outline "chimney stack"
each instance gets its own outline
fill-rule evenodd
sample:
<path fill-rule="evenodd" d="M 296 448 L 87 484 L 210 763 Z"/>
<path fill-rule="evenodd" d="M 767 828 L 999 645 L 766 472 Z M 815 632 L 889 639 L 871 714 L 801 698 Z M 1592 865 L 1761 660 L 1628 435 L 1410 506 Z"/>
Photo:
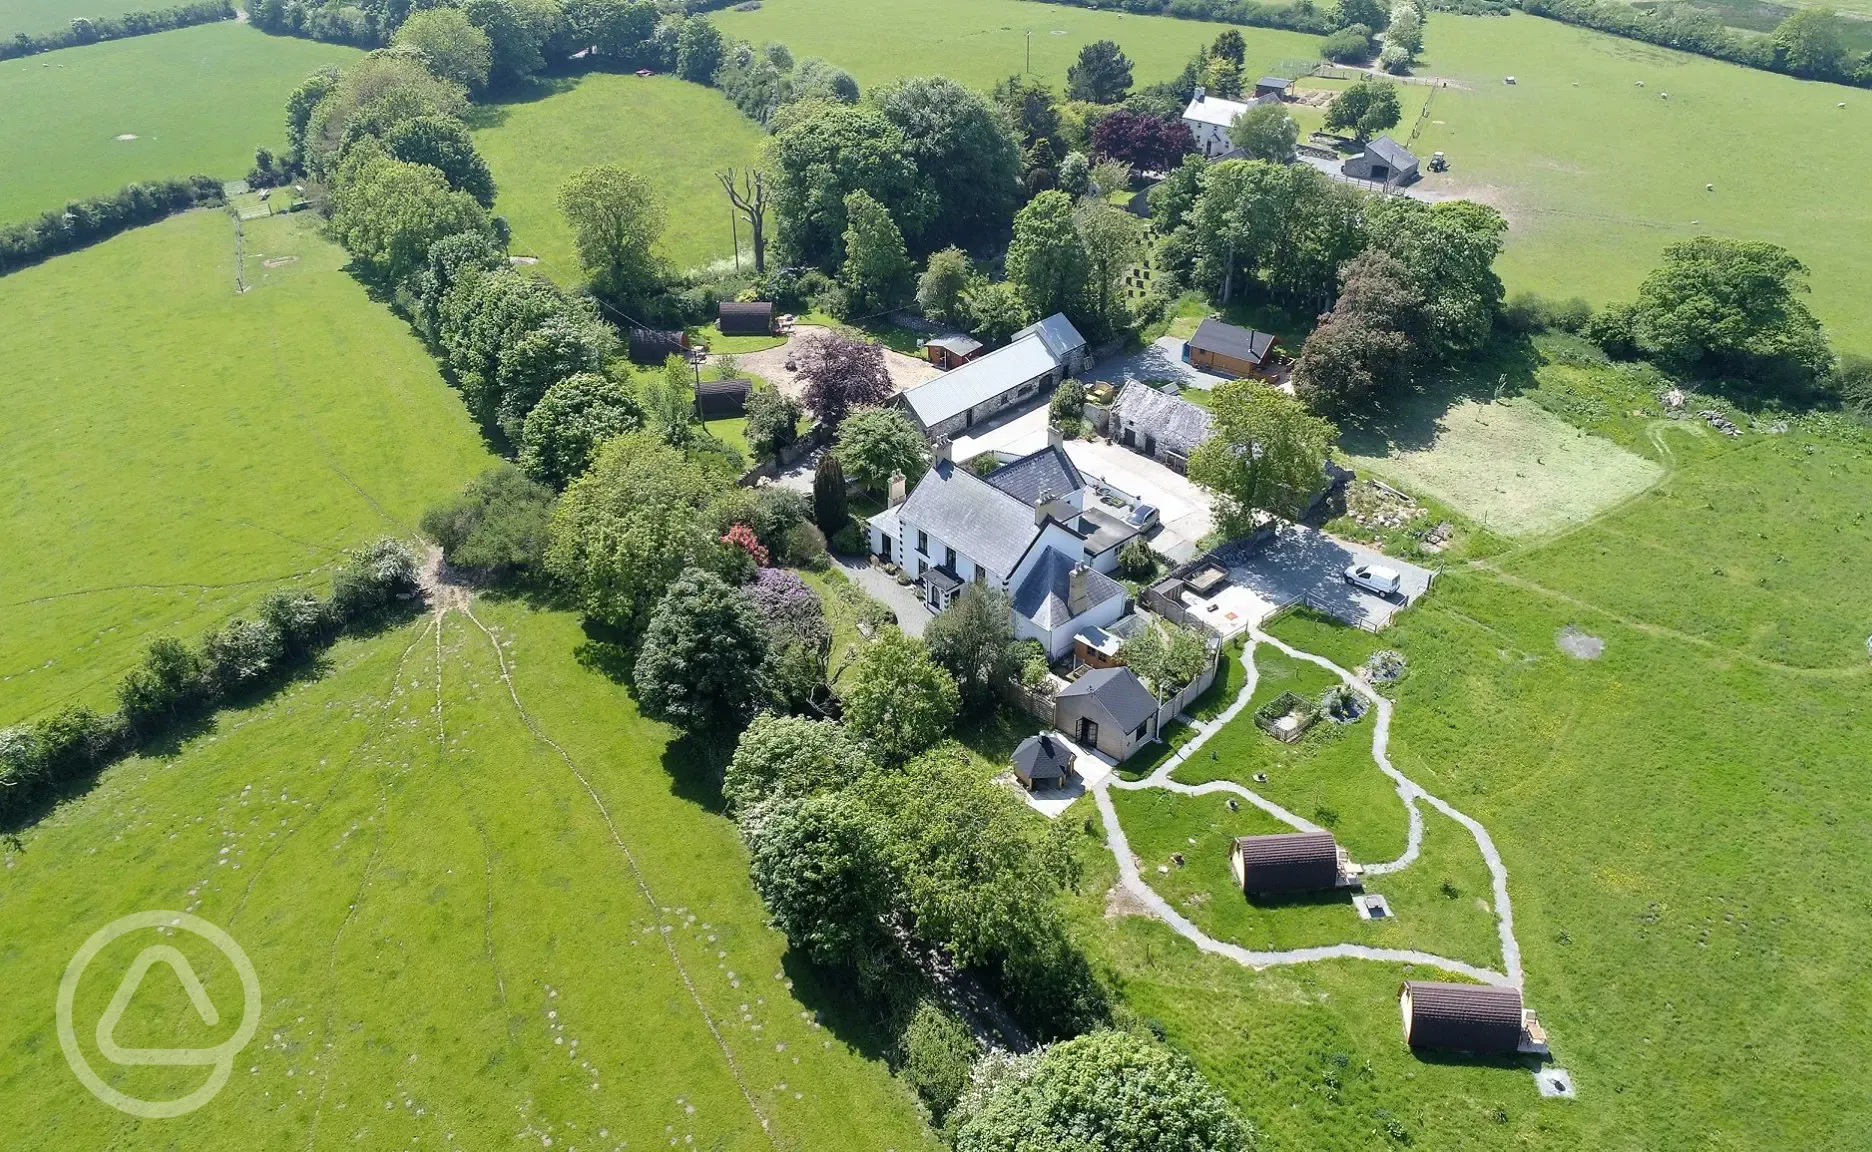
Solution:
<path fill-rule="evenodd" d="M 935 465 L 952 462 L 952 443 L 948 437 L 939 437 L 931 444 L 932 464 Z"/>
<path fill-rule="evenodd" d="M 887 506 L 896 507 L 905 501 L 907 494 L 907 476 L 900 470 L 896 470 L 891 474 L 888 484 L 888 493 Z"/>
<path fill-rule="evenodd" d="M 1206 92 L 1204 86 L 1198 86 L 1194 88 L 1193 98 L 1195 102 L 1200 103 L 1205 102 Z"/>
<path fill-rule="evenodd" d="M 1071 615 L 1076 617 L 1093 607 L 1089 601 L 1090 594 L 1088 588 L 1090 568 L 1082 562 L 1070 570 L 1068 581 L 1068 610 Z"/>
<path fill-rule="evenodd" d="M 1064 451 L 1064 439 L 1063 432 L 1057 424 L 1049 422 L 1047 428 L 1048 444 L 1050 448 Z"/>

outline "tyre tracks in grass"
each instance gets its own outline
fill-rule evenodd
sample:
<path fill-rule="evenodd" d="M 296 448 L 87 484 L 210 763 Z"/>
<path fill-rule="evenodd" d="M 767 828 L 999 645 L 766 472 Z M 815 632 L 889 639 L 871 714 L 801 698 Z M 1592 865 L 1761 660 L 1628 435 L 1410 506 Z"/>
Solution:
<path fill-rule="evenodd" d="M 558 756 L 587 795 L 602 820 L 613 843 L 624 860 L 638 890 L 648 906 L 653 919 L 661 920 L 661 907 L 635 855 L 613 819 L 600 793 L 570 754 L 550 736 L 522 702 L 496 634 L 477 618 L 468 603 L 461 603 L 458 609 L 485 635 L 499 664 L 499 675 L 516 712 L 531 736 Z M 769 1118 L 755 1096 L 719 1024 L 706 1005 L 675 944 L 674 933 L 659 922 L 658 931 L 677 976 L 714 1041 L 735 1084 L 770 1147 L 778 1150 L 783 1147 Z"/>

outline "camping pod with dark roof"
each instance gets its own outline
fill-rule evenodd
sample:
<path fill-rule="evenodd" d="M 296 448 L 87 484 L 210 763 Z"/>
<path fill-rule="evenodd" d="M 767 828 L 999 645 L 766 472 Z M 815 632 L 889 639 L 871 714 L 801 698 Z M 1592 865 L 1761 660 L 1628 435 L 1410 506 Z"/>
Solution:
<path fill-rule="evenodd" d="M 696 392 L 698 409 L 704 418 L 741 415 L 745 413 L 747 399 L 751 390 L 750 381 L 731 379 L 727 380 L 704 381 L 697 386 Z"/>
<path fill-rule="evenodd" d="M 1250 376 L 1265 371 L 1276 338 L 1271 334 L 1254 329 L 1229 324 L 1212 317 L 1204 320 L 1185 343 L 1185 357 L 1191 365 L 1210 372 L 1238 377 Z"/>
<path fill-rule="evenodd" d="M 719 305 L 718 322 L 719 331 L 725 336 L 768 336 L 774 333 L 774 306 L 772 302 L 736 302 L 724 301 Z"/>
<path fill-rule="evenodd" d="M 628 357 L 632 363 L 647 366 L 661 365 L 672 355 L 686 358 L 688 353 L 688 335 L 681 330 L 659 330 L 644 328 L 632 328 L 628 335 Z"/>
<path fill-rule="evenodd" d="M 1247 895 L 1278 894 L 1330 890 L 1350 883 L 1353 871 L 1332 835 L 1325 831 L 1238 837 L 1233 843 L 1231 864 L 1233 873 Z"/>
<path fill-rule="evenodd" d="M 1419 981 L 1406 981 L 1400 986 L 1399 999 L 1405 1042 L 1414 1049 L 1468 1052 L 1477 1055 L 1505 1055 L 1546 1052 L 1545 1036 L 1533 1014 L 1524 1008 L 1522 993 L 1516 988 L 1491 985 Z"/>

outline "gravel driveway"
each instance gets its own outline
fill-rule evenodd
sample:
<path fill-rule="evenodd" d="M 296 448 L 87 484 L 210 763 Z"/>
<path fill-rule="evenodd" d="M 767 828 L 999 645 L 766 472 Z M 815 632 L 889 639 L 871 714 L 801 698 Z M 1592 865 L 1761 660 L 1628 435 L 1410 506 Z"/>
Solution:
<path fill-rule="evenodd" d="M 804 388 L 796 373 L 786 368 L 786 361 L 796 353 L 800 340 L 826 329 L 802 325 L 784 345 L 762 351 L 737 355 L 736 360 L 745 371 L 761 377 L 785 395 L 799 397 Z M 926 361 L 884 348 L 884 356 L 894 392 L 902 392 L 934 378 L 941 371 Z"/>

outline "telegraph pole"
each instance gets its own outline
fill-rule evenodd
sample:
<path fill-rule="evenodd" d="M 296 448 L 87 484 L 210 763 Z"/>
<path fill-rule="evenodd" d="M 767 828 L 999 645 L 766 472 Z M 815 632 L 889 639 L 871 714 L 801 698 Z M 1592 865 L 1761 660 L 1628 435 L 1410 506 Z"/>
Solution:
<path fill-rule="evenodd" d="M 1026 41 L 1026 73 L 1031 74 L 1031 28 L 1025 31 Z"/>

